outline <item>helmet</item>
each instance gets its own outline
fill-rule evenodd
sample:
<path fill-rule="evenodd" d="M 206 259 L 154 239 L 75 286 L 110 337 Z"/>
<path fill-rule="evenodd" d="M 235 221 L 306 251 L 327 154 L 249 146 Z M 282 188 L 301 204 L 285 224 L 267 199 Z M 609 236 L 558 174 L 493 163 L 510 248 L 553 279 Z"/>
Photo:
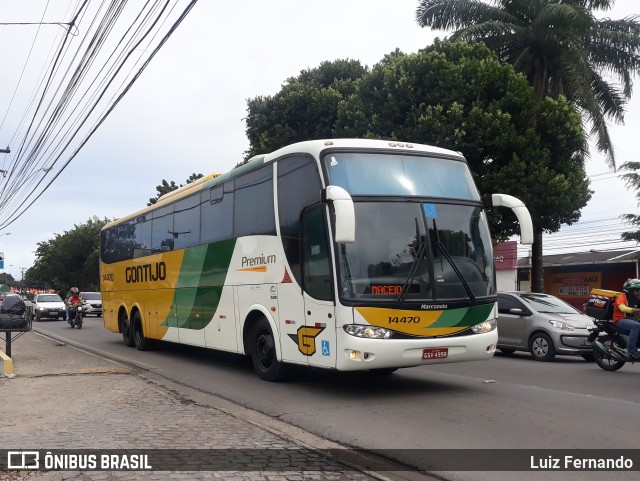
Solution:
<path fill-rule="evenodd" d="M 623 291 L 626 293 L 630 293 L 630 291 L 640 290 L 640 279 L 636 278 L 630 279 L 632 278 L 628 279 L 627 280 L 623 285 Z"/>
<path fill-rule="evenodd" d="M 77 287 L 72 287 L 70 290 L 71 293 L 75 295 L 78 295 L 79 291 Z M 638 281 L 639 285 L 640 287 L 640 281 Z"/>

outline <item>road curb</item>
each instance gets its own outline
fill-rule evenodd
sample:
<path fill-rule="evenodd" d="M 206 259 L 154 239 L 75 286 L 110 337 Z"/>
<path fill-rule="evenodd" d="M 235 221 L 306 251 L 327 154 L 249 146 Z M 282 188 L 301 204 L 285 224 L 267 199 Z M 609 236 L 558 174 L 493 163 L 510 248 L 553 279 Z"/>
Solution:
<path fill-rule="evenodd" d="M 0 349 L 0 376 L 13 376 L 13 362 L 11 358 L 4 352 Z"/>

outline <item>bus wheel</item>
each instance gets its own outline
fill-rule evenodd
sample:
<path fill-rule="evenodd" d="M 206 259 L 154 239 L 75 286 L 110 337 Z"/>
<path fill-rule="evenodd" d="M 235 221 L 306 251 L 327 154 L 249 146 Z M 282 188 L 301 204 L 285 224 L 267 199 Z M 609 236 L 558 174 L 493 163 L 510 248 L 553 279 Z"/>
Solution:
<path fill-rule="evenodd" d="M 138 350 L 143 351 L 151 349 L 153 344 L 153 340 L 146 337 L 144 335 L 141 316 L 137 310 L 133 317 L 133 321 L 132 326 L 134 345 Z"/>
<path fill-rule="evenodd" d="M 126 317 L 120 320 L 120 329 L 122 333 L 123 339 L 124 344 L 129 347 L 134 346 L 134 341 L 133 334 L 131 326 L 130 320 Z"/>
<path fill-rule="evenodd" d="M 275 340 L 268 321 L 262 316 L 253 327 L 250 340 L 251 346 L 250 351 L 253 364 L 255 370 L 261 379 L 272 382 L 284 379 L 285 375 L 285 366 L 277 358 L 275 344 Z"/>

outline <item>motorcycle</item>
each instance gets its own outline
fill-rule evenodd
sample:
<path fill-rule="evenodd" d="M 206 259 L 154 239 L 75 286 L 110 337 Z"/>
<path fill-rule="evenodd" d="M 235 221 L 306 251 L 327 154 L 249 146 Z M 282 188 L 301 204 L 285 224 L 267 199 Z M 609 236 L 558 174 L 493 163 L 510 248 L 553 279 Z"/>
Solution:
<path fill-rule="evenodd" d="M 609 319 L 593 319 L 594 327 L 587 328 L 590 332 L 588 338 L 588 342 L 592 343 L 593 348 L 594 360 L 601 369 L 608 371 L 615 371 L 621 368 L 628 362 L 633 363 L 640 360 L 631 356 L 627 351 L 628 335 L 623 331 L 618 328 Z"/>
<path fill-rule="evenodd" d="M 83 307 L 80 303 L 76 305 L 70 305 L 70 314 L 68 317 L 67 322 L 70 324 L 71 328 L 77 327 L 78 329 L 82 329 L 83 317 Z"/>

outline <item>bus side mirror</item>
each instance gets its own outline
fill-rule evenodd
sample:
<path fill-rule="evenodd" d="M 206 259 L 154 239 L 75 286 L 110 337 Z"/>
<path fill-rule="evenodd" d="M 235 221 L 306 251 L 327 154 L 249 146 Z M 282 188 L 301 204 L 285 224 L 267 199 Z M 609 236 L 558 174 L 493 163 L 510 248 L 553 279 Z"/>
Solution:
<path fill-rule="evenodd" d="M 323 192 L 323 201 L 332 201 L 335 214 L 335 243 L 353 243 L 355 240 L 355 215 L 353 202 L 351 197 L 346 190 L 338 186 L 329 185 Z"/>
<path fill-rule="evenodd" d="M 493 194 L 491 198 L 493 206 L 497 207 L 502 206 L 512 209 L 518 219 L 520 226 L 520 230 L 521 244 L 526 245 L 531 245 L 534 239 L 532 222 L 530 214 L 524 203 L 515 197 L 504 194 Z"/>

